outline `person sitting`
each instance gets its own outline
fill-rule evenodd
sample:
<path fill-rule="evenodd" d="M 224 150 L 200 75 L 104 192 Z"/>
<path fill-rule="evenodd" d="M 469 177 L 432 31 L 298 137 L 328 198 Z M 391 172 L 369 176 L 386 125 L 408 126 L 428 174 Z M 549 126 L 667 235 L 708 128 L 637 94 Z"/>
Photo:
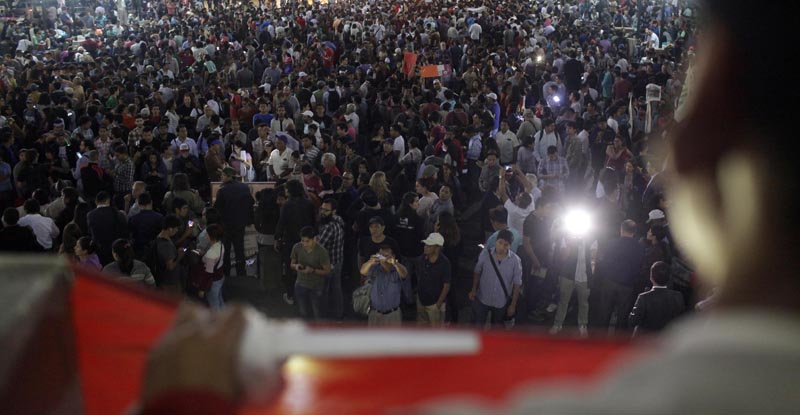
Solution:
<path fill-rule="evenodd" d="M 132 244 L 127 239 L 117 239 L 112 246 L 112 253 L 114 261 L 110 263 L 103 268 L 103 272 L 109 275 L 126 278 L 126 277 L 134 281 L 142 283 L 149 286 L 155 286 L 155 280 L 149 268 L 142 262 L 134 259 L 134 252 Z"/>

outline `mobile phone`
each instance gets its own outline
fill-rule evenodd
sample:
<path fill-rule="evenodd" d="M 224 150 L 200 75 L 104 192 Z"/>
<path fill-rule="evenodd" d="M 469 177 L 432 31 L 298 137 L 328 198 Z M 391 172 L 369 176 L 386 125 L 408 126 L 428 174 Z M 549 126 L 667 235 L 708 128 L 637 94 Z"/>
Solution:
<path fill-rule="evenodd" d="M 191 220 L 188 221 L 188 226 L 191 227 L 193 227 L 194 226 L 194 222 Z"/>
<path fill-rule="evenodd" d="M 376 258 L 379 260 L 383 260 L 387 259 L 387 257 L 381 254 L 376 254 Z"/>
<path fill-rule="evenodd" d="M 187 252 L 188 248 L 184 247 L 183 249 L 182 247 L 182 250 L 184 253 Z"/>

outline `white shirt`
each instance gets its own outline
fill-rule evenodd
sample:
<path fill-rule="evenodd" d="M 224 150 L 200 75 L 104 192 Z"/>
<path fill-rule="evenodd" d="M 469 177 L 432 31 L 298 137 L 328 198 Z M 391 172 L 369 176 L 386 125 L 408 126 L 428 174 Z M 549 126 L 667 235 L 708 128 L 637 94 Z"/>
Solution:
<path fill-rule="evenodd" d="M 535 206 L 533 202 L 526 208 L 524 209 L 518 206 L 509 199 L 507 199 L 504 205 L 508 213 L 507 220 L 509 228 L 512 228 L 516 230 L 521 234 L 523 234 L 523 226 L 525 220 L 531 212 L 533 212 Z"/>
<path fill-rule="evenodd" d="M 216 270 L 214 269 L 219 269 L 222 265 L 222 261 L 218 260 L 223 256 L 224 252 L 223 244 L 218 241 L 211 246 L 206 252 L 203 256 L 202 260 L 205 268 L 205 272 L 212 273 Z"/>
<path fill-rule="evenodd" d="M 547 133 L 543 129 L 539 133 L 535 134 L 536 141 L 534 147 L 535 150 L 539 156 L 539 160 L 545 160 L 547 157 L 547 151 L 548 147 L 552 146 L 556 146 L 558 149 L 558 154 L 562 156 L 563 152 L 562 143 L 558 139 L 556 135 L 555 131 L 551 133 Z"/>
<path fill-rule="evenodd" d="M 473 23 L 469 28 L 469 34 L 471 39 L 474 40 L 480 40 L 480 38 L 482 31 L 482 27 L 477 23 Z"/>
<path fill-rule="evenodd" d="M 267 164 L 272 167 L 276 175 L 281 176 L 287 169 L 291 168 L 291 158 L 292 150 L 287 146 L 282 154 L 277 148 L 272 151 L 268 159 Z"/>
<path fill-rule="evenodd" d="M 494 138 L 499 149 L 500 162 L 503 164 L 508 164 L 512 162 L 514 158 L 514 149 L 520 145 L 518 138 L 510 129 L 504 133 L 500 131 L 496 133 Z"/>
<path fill-rule="evenodd" d="M 398 159 L 402 158 L 405 154 L 406 150 L 405 149 L 405 143 L 404 139 L 401 134 L 399 136 L 393 139 L 393 150 L 398 153 Z"/>
<path fill-rule="evenodd" d="M 38 243 L 46 250 L 52 249 L 53 245 L 53 240 L 59 236 L 60 232 L 52 218 L 41 216 L 43 215 L 37 213 L 35 214 L 29 214 L 19 219 L 18 224 L 20 226 L 27 226 L 32 228 Z"/>

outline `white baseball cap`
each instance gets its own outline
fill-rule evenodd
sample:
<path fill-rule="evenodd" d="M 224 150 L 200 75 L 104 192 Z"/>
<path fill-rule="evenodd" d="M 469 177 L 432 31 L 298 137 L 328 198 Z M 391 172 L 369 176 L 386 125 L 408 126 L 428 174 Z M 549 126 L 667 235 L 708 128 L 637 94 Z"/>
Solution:
<path fill-rule="evenodd" d="M 425 244 L 425 245 L 434 246 L 443 246 L 444 242 L 444 240 L 443 236 L 439 233 L 431 233 L 426 239 L 421 242 Z"/>
<path fill-rule="evenodd" d="M 649 212 L 647 223 L 652 222 L 650 221 L 664 219 L 666 218 L 665 214 L 662 210 L 658 209 L 654 209 Z"/>
<path fill-rule="evenodd" d="M 496 101 L 497 100 L 497 96 L 494 92 L 485 95 L 487 96 L 485 97 L 490 98 Z"/>

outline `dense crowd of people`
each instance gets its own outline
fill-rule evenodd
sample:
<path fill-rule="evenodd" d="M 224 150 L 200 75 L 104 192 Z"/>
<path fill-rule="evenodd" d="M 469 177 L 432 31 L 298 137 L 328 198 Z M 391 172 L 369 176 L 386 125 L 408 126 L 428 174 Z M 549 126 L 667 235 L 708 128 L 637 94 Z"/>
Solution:
<path fill-rule="evenodd" d="M 697 301 L 690 269 L 671 236 L 662 149 L 683 89 L 694 40 L 693 10 L 682 2 L 622 1 L 540 1 L 530 4 L 490 1 L 369 2 L 352 0 L 321 4 L 246 5 L 230 3 L 134 2 L 127 15 L 101 0 L 93 9 L 52 8 L 24 19 L 4 19 L 1 38 L 5 56 L 0 68 L 0 206 L 3 210 L 0 250 L 56 252 L 82 264 L 222 308 L 225 279 L 247 277 L 245 243 L 254 228 L 259 245 L 271 245 L 281 258 L 282 276 L 285 302 L 296 305 L 302 318 L 340 320 L 361 312 L 371 325 L 399 324 L 404 318 L 435 326 L 452 323 L 507 325 L 516 315 L 540 322 L 553 317 L 552 333 L 565 326 L 573 292 L 577 295 L 577 327 L 583 335 L 589 326 L 658 330 Z M 564 212 L 577 205 L 593 214 L 589 232 L 571 233 Z M 248 182 L 273 182 L 253 196 Z M 651 100 L 651 85 L 658 85 L 659 95 Z"/>

